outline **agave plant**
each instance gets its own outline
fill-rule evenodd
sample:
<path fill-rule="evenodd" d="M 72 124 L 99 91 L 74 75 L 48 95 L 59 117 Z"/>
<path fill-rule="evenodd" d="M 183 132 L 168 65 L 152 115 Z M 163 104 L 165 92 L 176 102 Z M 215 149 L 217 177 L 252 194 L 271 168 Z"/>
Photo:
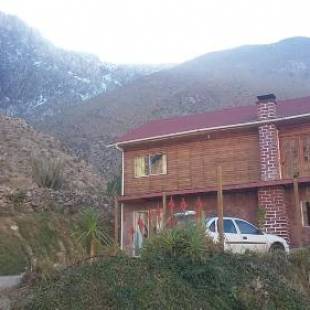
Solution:
<path fill-rule="evenodd" d="M 81 211 L 80 216 L 81 219 L 76 231 L 77 231 L 78 239 L 85 243 L 88 250 L 89 257 L 93 257 L 97 255 L 97 247 L 100 245 L 107 246 L 111 246 L 113 243 L 113 241 L 109 235 L 105 231 L 103 227 L 100 222 L 100 216 L 98 210 L 94 208 L 86 208 Z"/>

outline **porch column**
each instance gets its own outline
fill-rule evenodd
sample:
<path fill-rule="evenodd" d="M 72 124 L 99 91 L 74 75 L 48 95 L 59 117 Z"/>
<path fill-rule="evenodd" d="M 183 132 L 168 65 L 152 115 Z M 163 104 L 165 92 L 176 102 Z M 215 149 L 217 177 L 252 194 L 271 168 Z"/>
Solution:
<path fill-rule="evenodd" d="M 279 148 L 279 143 L 278 130 L 275 124 L 269 121 L 276 118 L 277 118 L 277 104 L 275 95 L 271 94 L 270 95 L 258 96 L 258 100 L 256 104 L 257 108 L 257 120 L 262 121 L 268 121 L 268 123 L 263 124 L 258 128 L 260 156 L 260 163 L 261 181 L 267 181 L 277 180 L 281 179 L 280 153 Z M 284 186 L 276 186 L 274 187 L 265 187 L 258 189 L 258 207 L 265 210 L 265 222 L 264 226 L 267 233 L 275 234 L 285 238 L 289 243 L 289 229 L 288 218 Z"/>

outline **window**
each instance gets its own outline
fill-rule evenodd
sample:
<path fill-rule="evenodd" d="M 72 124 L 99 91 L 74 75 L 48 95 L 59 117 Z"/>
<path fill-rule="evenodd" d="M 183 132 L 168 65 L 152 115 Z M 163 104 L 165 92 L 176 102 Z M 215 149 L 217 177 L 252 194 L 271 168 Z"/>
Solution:
<path fill-rule="evenodd" d="M 306 136 L 307 137 L 303 137 L 302 141 L 303 145 L 303 151 L 304 161 L 308 163 L 309 161 L 310 163 L 310 137 Z"/>
<path fill-rule="evenodd" d="M 154 154 L 143 156 L 139 156 L 134 159 L 134 174 L 136 178 L 142 177 L 150 175 L 154 175 L 167 174 L 167 156 L 168 155 L 159 153 L 160 154 Z"/>
<path fill-rule="evenodd" d="M 282 158 L 283 156 L 282 164 L 283 168 L 282 169 L 283 177 L 286 178 L 292 178 L 299 175 L 300 174 L 299 159 L 299 142 L 298 138 L 284 138 L 282 142 Z"/>
<path fill-rule="evenodd" d="M 225 219 L 224 222 L 224 233 L 230 233 L 237 234 L 237 231 L 235 226 L 232 220 L 229 220 Z"/>
<path fill-rule="evenodd" d="M 134 167 L 135 177 L 140 177 L 147 176 L 149 173 L 149 160 L 148 156 L 138 156 L 140 157 L 136 157 L 134 161 Z"/>
<path fill-rule="evenodd" d="M 246 222 L 240 220 L 236 220 L 236 224 L 237 224 L 242 235 L 243 234 L 261 235 L 263 234 L 259 229 L 252 225 Z"/>
<path fill-rule="evenodd" d="M 304 175 L 309 175 L 310 169 L 310 137 L 308 136 L 303 136 L 301 140 L 302 144 L 303 159 L 302 164 L 303 165 L 302 170 L 304 171 L 302 171 Z"/>
<path fill-rule="evenodd" d="M 150 174 L 156 175 L 161 174 L 165 174 L 167 173 L 166 169 L 167 171 L 166 155 L 162 154 L 156 154 L 154 155 L 150 155 Z"/>
<path fill-rule="evenodd" d="M 302 222 L 303 226 L 310 226 L 310 202 L 306 202 L 302 204 Z"/>

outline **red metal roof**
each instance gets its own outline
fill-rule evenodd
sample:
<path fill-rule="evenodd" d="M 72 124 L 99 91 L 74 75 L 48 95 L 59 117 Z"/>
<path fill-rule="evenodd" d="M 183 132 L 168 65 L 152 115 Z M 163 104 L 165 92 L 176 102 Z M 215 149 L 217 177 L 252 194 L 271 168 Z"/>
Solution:
<path fill-rule="evenodd" d="M 256 121 L 256 108 L 255 104 L 250 106 L 243 106 L 228 108 L 221 110 L 207 112 L 191 115 L 166 119 L 153 120 L 140 127 L 131 130 L 118 139 L 117 143 L 123 143 L 127 141 L 149 139 L 153 137 L 171 135 L 194 130 L 204 129 L 241 124 Z M 278 101 L 278 117 L 281 118 L 292 116 L 296 116 L 308 113 L 310 113 L 310 97 L 306 97 L 304 98 L 293 99 L 282 101 Z"/>

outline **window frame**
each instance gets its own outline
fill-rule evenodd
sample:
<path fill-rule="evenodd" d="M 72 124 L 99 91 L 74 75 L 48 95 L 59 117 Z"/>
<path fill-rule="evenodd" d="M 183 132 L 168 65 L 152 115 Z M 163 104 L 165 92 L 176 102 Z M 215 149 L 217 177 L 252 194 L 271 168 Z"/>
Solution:
<path fill-rule="evenodd" d="M 210 232 L 215 233 L 217 233 L 217 224 L 215 219 L 211 220 L 208 224 L 207 222 L 207 228 Z M 213 232 L 210 228 L 214 223 L 214 230 Z"/>
<path fill-rule="evenodd" d="M 252 224 L 244 220 L 240 219 L 234 219 L 235 224 L 238 230 L 241 235 L 246 235 L 261 236 L 265 234 L 259 229 L 259 228 Z M 250 226 L 256 229 L 257 232 L 261 232 L 259 233 L 254 234 L 248 233 L 243 233 L 240 228 L 238 222 L 242 222 L 245 223 Z"/>
<path fill-rule="evenodd" d="M 167 153 L 163 152 L 153 152 L 155 153 L 150 153 L 143 155 L 138 155 L 134 157 L 133 162 L 134 162 L 133 166 L 133 170 L 134 178 L 138 178 L 136 179 L 153 176 L 167 175 L 168 173 L 168 158 Z M 137 177 L 135 168 L 136 170 L 135 160 L 141 157 L 146 158 L 147 156 L 148 166 L 148 173 L 145 175 L 138 176 Z M 163 165 L 165 162 L 165 167 L 162 167 L 163 172 L 157 173 L 152 173 L 152 167 L 151 160 L 151 156 L 155 156 L 158 155 L 162 155 L 163 158 L 165 158 L 164 162 L 163 160 Z"/>
<path fill-rule="evenodd" d="M 302 201 L 301 204 L 301 215 L 302 227 L 309 227 L 310 229 L 310 201 Z M 305 212 L 307 217 L 306 219 L 305 217 Z"/>
<path fill-rule="evenodd" d="M 148 173 L 144 175 L 138 176 L 136 173 L 136 161 L 138 158 L 142 158 L 142 157 L 144 158 L 148 156 L 149 155 L 137 155 L 139 156 L 135 156 L 133 160 L 133 170 L 134 178 L 138 179 L 142 178 L 149 177 L 149 175 L 150 167 L 148 166 Z M 149 159 L 148 161 L 148 165 L 150 164 Z"/>
<path fill-rule="evenodd" d="M 149 158 L 149 176 L 166 175 L 167 173 L 168 168 L 167 161 L 167 154 L 162 152 L 157 152 L 159 153 L 152 153 L 148 154 Z M 165 162 L 166 166 L 165 169 L 161 169 L 164 171 L 160 173 L 152 173 L 152 167 L 151 160 L 151 156 L 155 156 L 157 155 L 161 155 L 163 159 L 165 156 L 165 161 L 163 161 L 162 164 Z M 163 166 L 162 168 L 164 168 Z"/>
<path fill-rule="evenodd" d="M 227 219 L 223 219 L 223 224 L 224 234 L 232 234 L 236 235 L 240 233 L 239 232 L 237 225 L 234 220 L 230 218 L 225 218 Z M 232 223 L 235 230 L 235 232 L 225 232 L 225 221 L 230 221 Z"/>

